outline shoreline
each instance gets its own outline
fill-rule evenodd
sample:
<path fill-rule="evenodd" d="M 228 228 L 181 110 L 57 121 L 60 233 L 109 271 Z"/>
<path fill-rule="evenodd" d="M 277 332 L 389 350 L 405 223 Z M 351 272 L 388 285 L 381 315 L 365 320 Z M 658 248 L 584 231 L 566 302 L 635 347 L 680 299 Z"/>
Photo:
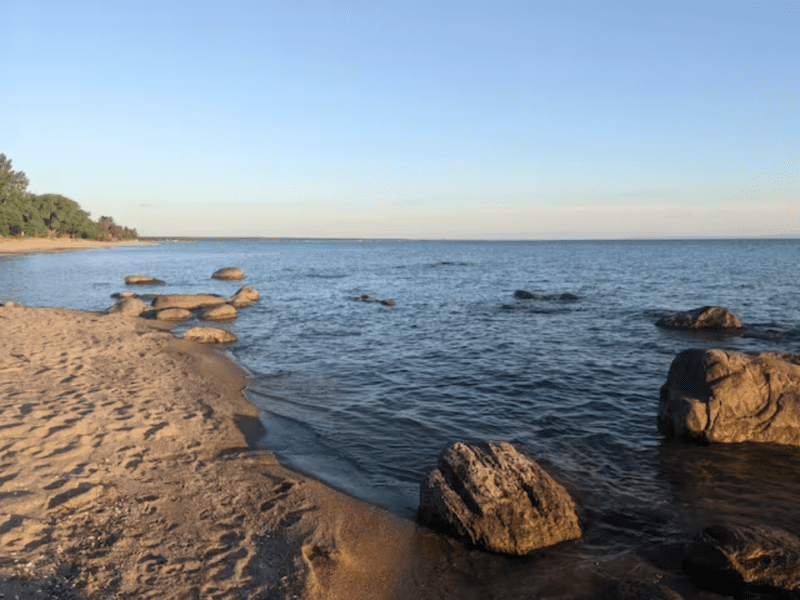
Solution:
<path fill-rule="evenodd" d="M 81 250 L 114 248 L 124 246 L 147 246 L 158 245 L 157 242 L 134 240 L 125 240 L 112 242 L 69 238 L 65 237 L 59 238 L 42 238 L 24 237 L 18 238 L 0 237 L 0 255 L 30 254 L 39 253 L 62 252 Z"/>
<path fill-rule="evenodd" d="M 424 529 L 281 466 L 272 452 L 250 449 L 247 442 L 260 436 L 259 410 L 245 398 L 246 372 L 222 354 L 199 344 L 174 338 L 166 326 L 144 319 L 60 309 L 0 306 L 0 336 L 8 342 L 0 352 L 0 409 L 0 548 L 0 594 L 7 598 L 235 598 L 418 598 L 418 583 L 407 579 L 420 541 L 436 547 L 439 538 Z"/>

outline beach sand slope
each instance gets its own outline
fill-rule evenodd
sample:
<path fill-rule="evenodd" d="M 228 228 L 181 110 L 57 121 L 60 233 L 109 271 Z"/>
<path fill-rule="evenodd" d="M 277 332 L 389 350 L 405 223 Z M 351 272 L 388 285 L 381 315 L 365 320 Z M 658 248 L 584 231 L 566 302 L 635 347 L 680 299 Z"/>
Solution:
<path fill-rule="evenodd" d="M 281 467 L 271 453 L 248 449 L 248 439 L 260 436 L 259 412 L 241 395 L 245 374 L 223 356 L 196 343 L 175 339 L 163 324 L 138 318 L 55 309 L 0 306 L 0 593 L 6 598 L 280 598 L 374 598 L 419 597 L 408 577 L 413 545 L 431 538 L 412 524 Z"/>

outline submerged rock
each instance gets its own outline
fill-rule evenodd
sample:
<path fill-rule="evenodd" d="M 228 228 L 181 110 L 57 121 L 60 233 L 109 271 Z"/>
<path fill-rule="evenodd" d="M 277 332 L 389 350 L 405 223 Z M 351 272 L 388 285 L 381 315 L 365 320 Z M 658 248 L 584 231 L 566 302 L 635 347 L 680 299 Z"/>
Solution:
<path fill-rule="evenodd" d="M 800 593 L 800 539 L 785 530 L 764 525 L 749 526 L 729 524 L 718 524 L 705 529 L 687 546 L 686 561 L 686 570 L 703 588 L 720 590 L 724 594 L 736 593 L 740 587 L 770 588 L 777 591 Z"/>
<path fill-rule="evenodd" d="M 216 279 L 227 280 L 239 280 L 244 278 L 245 274 L 240 268 L 236 267 L 225 267 L 214 272 L 211 277 Z"/>
<path fill-rule="evenodd" d="M 544 299 L 544 296 L 541 294 L 528 291 L 524 290 L 516 290 L 514 293 L 514 297 L 520 299 L 528 299 L 539 300 Z"/>
<path fill-rule="evenodd" d="M 366 302 L 374 301 L 373 300 L 375 299 L 371 296 L 367 295 L 362 295 L 359 297 L 355 299 Z"/>
<path fill-rule="evenodd" d="M 681 352 L 672 362 L 666 383 L 661 387 L 658 416 L 658 428 L 663 435 L 692 438 L 709 442 L 741 442 L 748 441 L 800 445 L 800 354 L 760 353 L 747 353 L 717 349 L 707 350 L 692 349 Z"/>
<path fill-rule="evenodd" d="M 183 333 L 182 338 L 203 343 L 227 343 L 239 340 L 233 333 L 223 329 L 195 326 Z"/>
<path fill-rule="evenodd" d="M 119 314 L 127 316 L 139 316 L 150 308 L 146 303 L 136 298 L 124 298 L 119 301 L 107 311 L 107 314 Z"/>
<path fill-rule="evenodd" d="M 534 461 L 523 455 L 511 444 L 488 442 L 473 444 L 458 442 L 447 447 L 439 457 L 438 468 L 430 472 L 421 485 L 419 517 L 423 523 L 442 530 L 472 546 L 494 552 L 515 555 L 525 555 L 537 549 L 581 536 L 576 505 L 563 487 L 555 481 Z"/>
<path fill-rule="evenodd" d="M 688 329 L 692 330 L 701 329 L 723 330 L 730 329 L 740 329 L 744 327 L 743 323 L 727 308 L 715 306 L 705 306 L 689 311 L 675 314 L 661 318 L 656 323 L 658 327 L 677 329 Z"/>
<path fill-rule="evenodd" d="M 156 311 L 168 308 L 182 308 L 190 310 L 217 305 L 225 303 L 225 299 L 217 296 L 205 294 L 173 294 L 169 295 L 162 295 L 156 296 L 153 302 L 153 307 Z"/>
<path fill-rule="evenodd" d="M 125 283 L 131 285 L 145 285 L 149 284 L 156 285 L 162 285 L 166 283 L 162 280 L 148 276 L 140 275 L 129 275 L 124 278 Z"/>
<path fill-rule="evenodd" d="M 560 300 L 565 301 L 574 301 L 579 299 L 580 298 L 576 295 L 571 293 L 566 292 L 568 293 L 562 293 L 559 297 Z"/>
<path fill-rule="evenodd" d="M 237 317 L 237 311 L 231 304 L 221 304 L 220 305 L 209 307 L 204 309 L 200 312 L 199 317 L 204 320 L 222 320 L 231 319 Z"/>

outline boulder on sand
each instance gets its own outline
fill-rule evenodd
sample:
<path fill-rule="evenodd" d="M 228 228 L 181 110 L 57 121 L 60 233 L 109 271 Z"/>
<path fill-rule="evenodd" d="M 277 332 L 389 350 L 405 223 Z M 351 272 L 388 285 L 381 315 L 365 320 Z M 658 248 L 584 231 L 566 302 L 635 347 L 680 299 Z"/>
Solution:
<path fill-rule="evenodd" d="M 523 455 L 510 443 L 485 442 L 474 444 L 456 442 L 445 449 L 439 458 L 438 468 L 430 472 L 421 485 L 420 495 L 419 518 L 424 523 L 442 530 L 472 546 L 493 552 L 516 555 L 525 555 L 537 549 L 582 536 L 576 506 L 566 490 L 549 476 L 536 462 Z"/>
<path fill-rule="evenodd" d="M 119 301 L 107 311 L 107 314 L 119 314 L 127 316 L 140 316 L 142 313 L 150 308 L 146 303 L 136 298 L 124 298 Z"/>
<path fill-rule="evenodd" d="M 655 324 L 660 327 L 675 329 L 688 329 L 692 330 L 701 329 L 723 330 L 730 329 L 740 329 L 745 326 L 728 308 L 716 306 L 705 306 L 689 311 L 670 315 L 659 319 Z"/>
<path fill-rule="evenodd" d="M 231 319 L 237 317 L 237 311 L 231 304 L 221 304 L 220 305 L 209 307 L 204 309 L 200 312 L 199 317 L 204 320 L 222 320 Z"/>
<path fill-rule="evenodd" d="M 180 308 L 169 308 L 157 311 L 155 318 L 158 320 L 167 321 L 183 321 L 191 318 L 191 313 L 189 310 Z"/>
<path fill-rule="evenodd" d="M 172 294 L 170 295 L 160 295 L 155 298 L 153 302 L 153 307 L 156 311 L 168 308 L 183 308 L 189 310 L 226 303 L 224 298 L 207 294 Z"/>
<path fill-rule="evenodd" d="M 686 548 L 686 569 L 695 581 L 708 589 L 717 590 L 726 595 L 741 597 L 742 588 L 747 585 L 763 591 L 792 592 L 787 597 L 795 598 L 800 591 L 800 539 L 788 532 L 781 529 L 764 525 L 751 526 L 728 524 L 718 524 L 705 528 Z"/>
<path fill-rule="evenodd" d="M 671 364 L 666 383 L 661 387 L 658 416 L 658 428 L 663 435 L 696 439 L 705 442 L 770 442 L 800 446 L 800 354 L 778 353 L 751 353 L 714 349 L 691 349 L 680 352 Z"/>
<path fill-rule="evenodd" d="M 226 267 L 216 271 L 212 274 L 212 278 L 224 280 L 239 280 L 244 278 L 245 274 L 240 268 L 236 267 Z"/>
<path fill-rule="evenodd" d="M 124 278 L 125 283 L 131 285 L 145 285 L 149 284 L 154 285 L 162 285 L 166 283 L 162 280 L 148 276 L 138 275 L 129 275 Z"/>
<path fill-rule="evenodd" d="M 197 326 L 189 329 L 183 333 L 182 338 L 203 343 L 222 343 L 235 342 L 238 338 L 232 333 L 223 329 Z"/>

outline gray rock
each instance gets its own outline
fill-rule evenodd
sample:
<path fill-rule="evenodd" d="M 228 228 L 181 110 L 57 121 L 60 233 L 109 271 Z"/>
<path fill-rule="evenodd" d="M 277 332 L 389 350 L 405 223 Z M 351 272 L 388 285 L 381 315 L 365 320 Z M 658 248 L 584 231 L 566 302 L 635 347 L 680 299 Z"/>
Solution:
<path fill-rule="evenodd" d="M 237 317 L 237 311 L 231 304 L 221 304 L 220 305 L 209 307 L 202 310 L 199 315 L 199 318 L 205 320 L 222 320 L 231 319 Z"/>
<path fill-rule="evenodd" d="M 421 485 L 419 517 L 423 523 L 442 530 L 472 546 L 494 552 L 515 555 L 525 555 L 537 549 L 581 536 L 576 505 L 563 487 L 552 479 L 537 463 L 521 454 L 511 444 L 488 442 L 473 444 L 457 442 L 446 448 L 439 458 L 438 468 L 430 472 Z"/>
<path fill-rule="evenodd" d="M 109 314 L 119 314 L 127 316 L 135 316 L 137 317 L 150 308 L 146 303 L 136 298 L 124 298 L 119 301 L 106 312 Z"/>
<path fill-rule="evenodd" d="M 223 329 L 196 326 L 183 333 L 182 338 L 203 343 L 224 343 L 235 342 L 238 338 L 232 333 Z"/>
<path fill-rule="evenodd" d="M 751 526 L 728 524 L 719 524 L 704 529 L 687 547 L 687 571 L 697 580 L 701 580 L 705 587 L 721 589 L 729 593 L 732 586 L 748 586 L 758 588 L 767 588 L 787 592 L 800 592 L 800 539 L 787 531 L 764 525 Z"/>
<path fill-rule="evenodd" d="M 173 294 L 169 295 L 160 295 L 156 297 L 153 302 L 153 307 L 156 311 L 168 308 L 182 308 L 190 310 L 217 305 L 225 303 L 225 299 L 217 296 L 205 294 Z"/>
<path fill-rule="evenodd" d="M 239 280 L 244 278 L 245 274 L 240 268 L 236 267 L 225 267 L 214 272 L 211 277 L 216 279 L 227 280 Z"/>
<path fill-rule="evenodd" d="M 705 442 L 741 442 L 748 441 L 800 445 L 800 354 L 748 353 L 715 349 L 709 350 L 692 349 L 681 352 L 672 362 L 666 383 L 661 387 L 658 416 L 658 428 L 663 435 L 696 439 Z"/>
<path fill-rule="evenodd" d="M 180 308 L 167 308 L 156 312 L 155 318 L 158 320 L 167 321 L 183 321 L 191 318 L 191 313 L 189 310 Z"/>
<path fill-rule="evenodd" d="M 124 280 L 126 284 L 133 285 L 162 285 L 166 283 L 162 280 L 148 276 L 140 275 L 129 275 L 131 276 L 126 276 Z"/>
<path fill-rule="evenodd" d="M 675 329 L 688 329 L 692 330 L 701 329 L 723 330 L 740 329 L 744 327 L 743 323 L 727 308 L 715 306 L 705 306 L 689 311 L 675 314 L 659 319 L 655 324 L 660 327 Z"/>

